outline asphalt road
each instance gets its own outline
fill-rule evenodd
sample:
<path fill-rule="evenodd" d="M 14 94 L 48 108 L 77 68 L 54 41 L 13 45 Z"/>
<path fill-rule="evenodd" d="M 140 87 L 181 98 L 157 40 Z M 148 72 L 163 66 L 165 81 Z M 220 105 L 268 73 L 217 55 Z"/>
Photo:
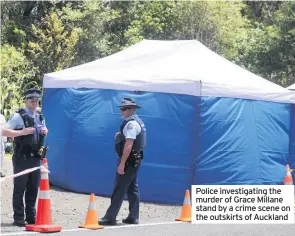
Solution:
<path fill-rule="evenodd" d="M 97 230 L 91 230 L 79 229 L 78 226 L 84 222 L 88 206 L 89 196 L 86 195 L 68 192 L 53 188 L 51 190 L 53 223 L 63 226 L 62 232 L 56 233 L 52 233 L 49 235 L 80 236 L 90 236 L 94 235 L 113 236 L 178 236 L 281 236 L 291 236 L 295 235 L 295 224 L 286 224 L 282 225 L 268 224 L 251 224 L 216 224 L 212 225 L 204 224 L 196 224 L 177 222 L 173 220 L 180 216 L 181 206 L 175 206 L 141 203 L 141 210 L 140 214 L 141 224 L 137 225 L 127 225 L 121 224 L 117 226 L 107 226 L 103 229 Z M 6 236 L 14 235 L 18 236 L 35 235 L 44 235 L 43 233 L 39 233 L 24 231 L 24 228 L 20 228 L 12 225 L 13 214 L 11 201 L 12 193 L 12 181 L 6 181 L 1 184 L 1 235 Z M 101 217 L 109 203 L 109 198 L 96 197 L 96 208 Z M 128 205 L 125 201 L 119 215 L 118 220 L 123 219 L 128 214 Z M 6 159 L 4 166 L 7 174 L 12 174 L 11 161 Z"/>
<path fill-rule="evenodd" d="M 65 229 L 76 229 L 79 225 L 84 223 L 88 211 L 90 194 L 85 194 L 70 192 L 51 185 L 50 193 L 51 201 L 51 211 L 53 224 L 61 225 Z M 140 202 L 140 222 L 144 223 L 165 222 L 172 221 L 180 216 L 182 206 L 149 203 L 145 202 Z M 13 219 L 12 199 L 13 191 L 13 180 L 8 180 L 1 183 L 1 205 L 0 209 L 1 213 L 1 230 L 2 234 L 6 233 L 7 234 L 13 232 L 22 230 L 23 229 L 12 225 Z M 96 196 L 95 205 L 95 209 L 97 210 L 98 218 L 103 217 L 110 203 L 110 198 L 106 197 Z M 124 201 L 117 218 L 118 222 L 119 222 L 127 216 L 129 212 L 129 206 L 128 201 Z M 12 166 L 11 159 L 4 159 L 4 172 L 8 175 L 12 175 Z M 98 184 L 100 184 L 98 180 Z M 49 168 L 50 170 L 50 163 Z"/>
<path fill-rule="evenodd" d="M 74 229 L 66 229 L 58 233 L 53 233 L 49 235 L 64 236 L 90 236 L 94 235 L 113 236 L 136 236 L 140 235 L 149 236 L 197 236 L 290 236 L 295 235 L 295 224 L 276 225 L 272 224 L 255 224 L 250 225 L 246 224 L 216 225 L 202 225 L 171 221 L 173 222 L 153 223 L 145 223 L 137 225 L 129 225 L 107 226 L 103 229 L 96 230 Z M 17 232 L 2 233 L 3 236 L 20 235 L 45 235 L 40 233 L 22 231 L 21 229 Z"/>

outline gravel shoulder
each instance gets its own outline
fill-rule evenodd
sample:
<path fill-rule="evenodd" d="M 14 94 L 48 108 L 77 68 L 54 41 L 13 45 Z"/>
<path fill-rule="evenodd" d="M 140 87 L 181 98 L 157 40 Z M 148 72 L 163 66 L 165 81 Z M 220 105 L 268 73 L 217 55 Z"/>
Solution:
<path fill-rule="evenodd" d="M 65 229 L 77 228 L 79 225 L 84 223 L 88 207 L 90 195 L 86 194 L 82 194 L 65 191 L 51 185 L 50 194 L 51 198 L 52 218 L 53 223 L 61 226 Z M 147 203 L 141 202 L 140 209 L 140 223 L 169 222 L 180 216 L 181 212 L 181 206 L 160 205 L 160 204 Z M 22 231 L 23 228 L 12 226 L 13 219 L 12 202 L 13 180 L 7 180 L 1 184 L 1 232 L 3 233 L 7 232 Z M 99 218 L 103 216 L 110 203 L 110 198 L 104 197 L 96 196 L 96 201 L 95 203 Z M 128 202 L 124 201 L 121 209 L 117 218 L 119 222 L 128 215 Z M 3 171 L 7 175 L 12 175 L 12 166 L 11 159 L 5 158 Z"/>

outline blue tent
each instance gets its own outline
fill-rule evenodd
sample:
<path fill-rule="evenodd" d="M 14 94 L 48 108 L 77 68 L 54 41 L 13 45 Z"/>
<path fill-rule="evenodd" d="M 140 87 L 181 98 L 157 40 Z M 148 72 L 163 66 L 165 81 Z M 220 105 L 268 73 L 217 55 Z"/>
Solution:
<path fill-rule="evenodd" d="M 292 92 L 253 74 L 216 54 L 196 40 L 171 41 L 144 40 L 129 48 L 107 57 L 75 67 L 44 75 L 43 88 L 44 86 L 43 109 L 49 130 L 48 143 L 49 147 L 48 156 L 51 182 L 58 187 L 73 191 L 108 196 L 112 193 L 117 161 L 117 157 L 114 151 L 114 135 L 118 130 L 122 121 L 118 107 L 122 97 L 132 96 L 142 107 L 138 113 L 147 126 L 147 146 L 143 163 L 139 176 L 142 201 L 182 204 L 185 191 L 193 184 L 281 184 L 286 173 L 285 167 L 288 160 L 295 167 L 294 156 L 290 157 L 291 135 L 291 111 L 295 98 Z"/>
<path fill-rule="evenodd" d="M 294 104 L 292 108 L 291 123 L 291 134 L 290 139 L 291 137 L 290 148 L 290 157 L 291 169 L 295 169 L 295 106 Z M 294 92 L 295 95 L 295 82 L 294 84 L 286 88 Z M 295 179 L 295 172 L 292 172 L 293 182 Z"/>

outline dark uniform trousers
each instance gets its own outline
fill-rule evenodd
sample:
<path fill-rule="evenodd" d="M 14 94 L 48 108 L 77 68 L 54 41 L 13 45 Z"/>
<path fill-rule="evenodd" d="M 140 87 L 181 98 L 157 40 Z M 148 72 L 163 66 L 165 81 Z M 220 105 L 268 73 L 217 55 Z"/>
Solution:
<path fill-rule="evenodd" d="M 140 165 L 136 166 L 138 167 L 128 166 L 125 167 L 125 174 L 121 175 L 117 172 L 116 175 L 114 188 L 113 193 L 111 197 L 111 203 L 106 213 L 105 217 L 109 220 L 115 220 L 118 214 L 124 199 L 126 192 L 128 197 L 129 207 L 129 214 L 128 219 L 134 220 L 138 220 L 139 216 L 139 210 L 140 194 L 138 184 L 138 180 L 137 176 Z"/>
<path fill-rule="evenodd" d="M 14 220 L 24 220 L 24 210 L 23 197 L 25 192 L 25 211 L 27 220 L 35 220 L 36 213 L 35 206 L 36 201 L 37 197 L 40 180 L 40 171 L 39 169 L 30 173 L 14 178 L 13 200 Z M 18 173 L 25 170 L 25 169 L 32 168 L 40 166 L 40 158 L 33 157 L 29 157 L 25 159 L 24 157 L 17 157 L 13 156 L 12 160 L 13 164 L 13 170 L 14 174 Z"/>

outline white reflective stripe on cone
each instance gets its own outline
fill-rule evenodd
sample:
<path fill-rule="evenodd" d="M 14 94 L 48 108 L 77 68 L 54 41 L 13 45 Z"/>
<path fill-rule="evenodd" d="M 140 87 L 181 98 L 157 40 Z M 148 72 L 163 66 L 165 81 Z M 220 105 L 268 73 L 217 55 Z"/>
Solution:
<path fill-rule="evenodd" d="M 191 204 L 190 198 L 185 198 L 183 204 Z"/>
<path fill-rule="evenodd" d="M 88 210 L 95 210 L 95 203 L 94 202 L 90 202 L 89 205 Z"/>
<path fill-rule="evenodd" d="M 48 173 L 46 172 L 41 172 L 41 179 L 48 179 Z"/>
<path fill-rule="evenodd" d="M 47 191 L 39 190 L 39 199 L 50 199 L 50 196 L 49 191 Z"/>

